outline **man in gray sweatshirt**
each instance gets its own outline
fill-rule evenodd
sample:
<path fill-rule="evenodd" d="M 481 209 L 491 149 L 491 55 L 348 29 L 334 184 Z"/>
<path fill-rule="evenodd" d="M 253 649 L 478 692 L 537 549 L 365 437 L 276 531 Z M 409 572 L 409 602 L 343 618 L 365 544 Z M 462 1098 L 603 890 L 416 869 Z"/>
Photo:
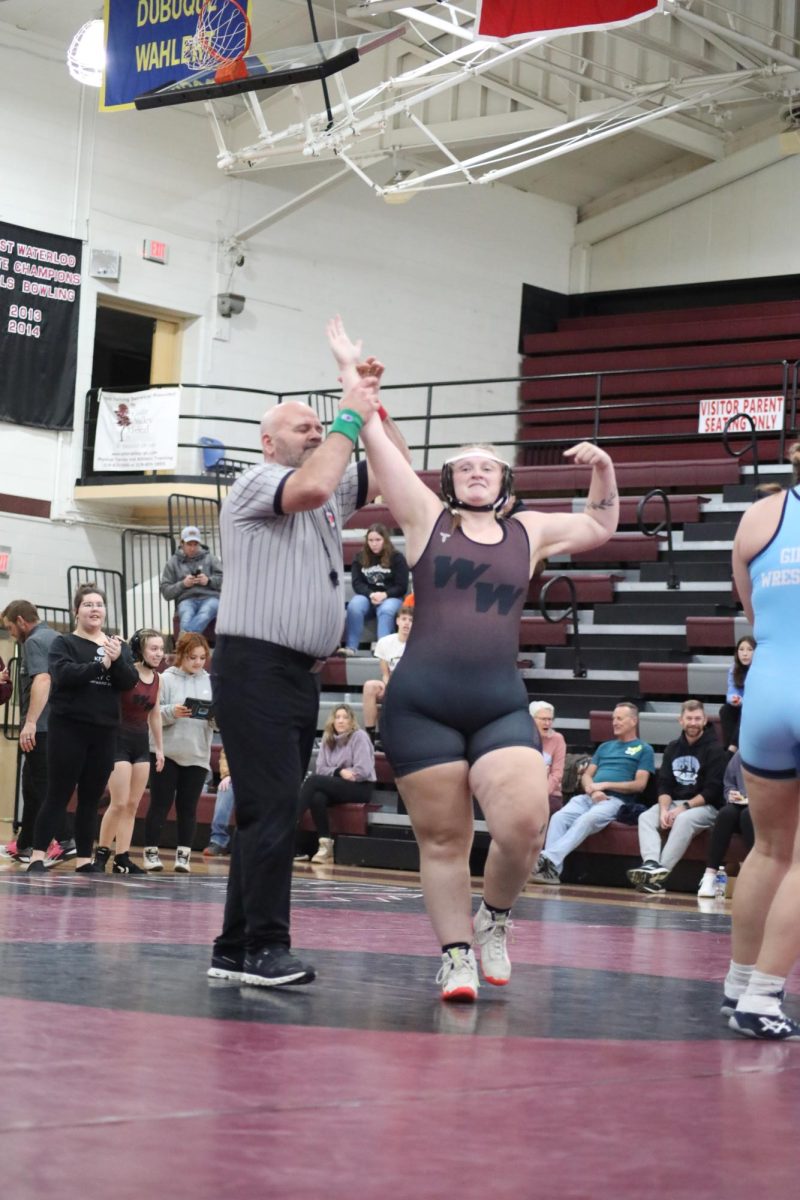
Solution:
<path fill-rule="evenodd" d="M 162 573 L 160 589 L 164 599 L 176 601 L 181 632 L 204 632 L 217 615 L 222 581 L 222 562 L 202 543 L 199 529 L 194 526 L 187 526 L 182 530 L 179 548 L 166 564 Z"/>

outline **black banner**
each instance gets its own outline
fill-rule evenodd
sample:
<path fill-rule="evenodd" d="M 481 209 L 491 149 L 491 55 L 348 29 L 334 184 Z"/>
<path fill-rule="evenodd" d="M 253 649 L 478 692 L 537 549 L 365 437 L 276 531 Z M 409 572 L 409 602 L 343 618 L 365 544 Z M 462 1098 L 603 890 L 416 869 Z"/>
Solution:
<path fill-rule="evenodd" d="M 73 425 L 82 253 L 82 242 L 0 222 L 0 420 L 49 429 L 71 429 Z"/>

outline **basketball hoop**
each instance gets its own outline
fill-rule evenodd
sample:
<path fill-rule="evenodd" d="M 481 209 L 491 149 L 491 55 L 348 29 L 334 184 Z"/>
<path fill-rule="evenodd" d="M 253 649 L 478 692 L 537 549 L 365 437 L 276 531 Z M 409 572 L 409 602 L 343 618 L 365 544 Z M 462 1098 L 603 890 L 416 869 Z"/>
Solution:
<path fill-rule="evenodd" d="M 251 38 L 251 28 L 245 5 L 237 0 L 204 0 L 198 19 L 196 31 L 192 41 L 189 65 L 191 70 L 198 71 L 217 67 L 214 77 L 215 83 L 224 83 L 246 78 L 248 73 L 244 58 L 250 46 Z"/>

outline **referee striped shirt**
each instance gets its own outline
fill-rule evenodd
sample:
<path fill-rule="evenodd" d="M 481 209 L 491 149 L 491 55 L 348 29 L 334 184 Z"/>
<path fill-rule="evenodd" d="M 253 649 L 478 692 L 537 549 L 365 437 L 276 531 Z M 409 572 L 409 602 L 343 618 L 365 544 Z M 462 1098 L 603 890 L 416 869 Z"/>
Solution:
<path fill-rule="evenodd" d="M 222 506 L 220 522 L 225 572 L 216 624 L 217 633 L 272 642 L 320 659 L 332 654 L 339 645 L 345 617 L 342 539 L 342 529 L 349 516 L 366 502 L 368 482 L 366 461 L 350 464 L 329 500 L 319 509 L 285 514 L 280 503 L 283 489 L 294 468 L 267 461 L 250 469 L 237 479 Z M 338 578 L 338 585 L 331 580 L 332 571 Z"/>

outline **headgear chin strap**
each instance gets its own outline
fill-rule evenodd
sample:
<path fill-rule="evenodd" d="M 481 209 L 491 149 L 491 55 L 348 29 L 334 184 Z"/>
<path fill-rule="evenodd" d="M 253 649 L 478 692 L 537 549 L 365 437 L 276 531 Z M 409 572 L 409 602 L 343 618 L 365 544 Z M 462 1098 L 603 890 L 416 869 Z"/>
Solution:
<path fill-rule="evenodd" d="M 466 450 L 445 461 L 442 467 L 440 482 L 441 495 L 448 507 L 476 512 L 491 511 L 500 512 L 505 508 L 513 491 L 513 473 L 510 464 L 488 451 L 476 448 L 475 450 Z M 495 501 L 482 505 L 475 505 L 456 499 L 453 475 L 453 464 L 465 458 L 481 457 L 500 464 L 503 468 L 500 492 Z"/>

